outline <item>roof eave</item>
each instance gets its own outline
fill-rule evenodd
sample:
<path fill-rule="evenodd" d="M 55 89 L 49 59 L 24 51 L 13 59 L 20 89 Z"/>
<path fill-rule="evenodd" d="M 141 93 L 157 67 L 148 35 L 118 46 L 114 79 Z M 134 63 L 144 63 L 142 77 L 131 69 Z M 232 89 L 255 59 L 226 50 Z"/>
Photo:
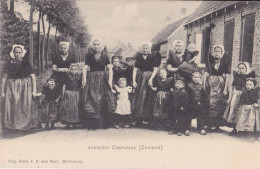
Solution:
<path fill-rule="evenodd" d="M 184 26 L 188 26 L 187 25 L 196 21 L 211 14 L 215 12 L 217 12 L 223 9 L 231 6 L 234 5 L 234 4 L 227 6 L 223 8 L 221 8 L 217 10 L 212 11 L 201 16 L 197 18 L 192 20 L 185 23 Z M 236 2 L 235 5 L 236 4 L 240 2 Z"/>
<path fill-rule="evenodd" d="M 167 37 L 166 41 L 168 41 L 172 35 L 173 36 L 180 28 L 184 28 L 185 20 L 178 28 Z"/>

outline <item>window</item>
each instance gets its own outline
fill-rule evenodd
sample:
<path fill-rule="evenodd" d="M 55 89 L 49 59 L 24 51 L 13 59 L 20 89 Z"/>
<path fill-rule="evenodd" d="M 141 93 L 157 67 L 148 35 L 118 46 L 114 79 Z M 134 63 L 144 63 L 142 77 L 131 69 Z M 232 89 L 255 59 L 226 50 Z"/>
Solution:
<path fill-rule="evenodd" d="M 204 63 L 208 63 L 209 53 L 210 37 L 211 29 L 208 27 L 206 28 L 202 31 L 202 43 L 201 62 Z"/>
<path fill-rule="evenodd" d="M 226 54 L 229 67 L 228 68 L 230 72 L 231 70 L 232 56 L 233 50 L 233 46 L 234 30 L 234 20 L 230 20 L 232 21 L 225 22 L 224 29 L 224 40 L 225 54 Z"/>
<path fill-rule="evenodd" d="M 253 13 L 254 14 L 247 15 L 242 18 L 242 35 L 241 52 L 240 61 L 244 61 L 247 62 L 252 63 L 253 48 L 254 36 L 255 18 L 255 14 Z"/>
<path fill-rule="evenodd" d="M 187 43 L 186 44 L 192 43 L 191 42 L 191 34 L 188 34 L 187 39 Z"/>
<path fill-rule="evenodd" d="M 197 63 L 202 63 L 201 53 L 202 43 L 202 34 L 201 33 L 197 33 L 196 36 L 196 43 L 195 41 L 196 46 L 196 50 L 200 51 L 199 52 L 199 53 L 196 60 L 194 61 Z"/>

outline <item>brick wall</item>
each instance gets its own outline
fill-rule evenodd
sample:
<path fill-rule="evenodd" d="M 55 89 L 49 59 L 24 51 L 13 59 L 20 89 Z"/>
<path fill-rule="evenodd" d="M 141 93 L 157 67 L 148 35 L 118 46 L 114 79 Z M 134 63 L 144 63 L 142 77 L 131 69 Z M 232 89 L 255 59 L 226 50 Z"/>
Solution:
<path fill-rule="evenodd" d="M 222 14 L 217 16 L 216 17 L 214 13 L 212 18 L 209 17 L 205 20 L 199 22 L 201 23 L 196 23 L 191 26 L 187 28 L 187 35 L 191 33 L 191 42 L 195 42 L 196 33 L 201 33 L 203 29 L 211 24 L 209 23 L 214 23 L 215 25 L 211 32 L 210 47 L 210 51 L 212 51 L 212 49 L 213 45 L 220 44 L 224 44 L 224 25 L 226 21 L 234 20 L 235 22 L 234 33 L 233 45 L 232 64 L 232 70 L 236 69 L 237 65 L 239 61 L 241 49 L 242 33 L 242 16 L 247 15 L 253 13 L 255 13 L 255 22 L 254 39 L 252 67 L 256 72 L 257 76 L 256 78 L 258 82 L 258 86 L 260 83 L 260 5 L 259 1 L 254 3 L 244 4 L 241 8 L 237 8 L 228 12 Z"/>

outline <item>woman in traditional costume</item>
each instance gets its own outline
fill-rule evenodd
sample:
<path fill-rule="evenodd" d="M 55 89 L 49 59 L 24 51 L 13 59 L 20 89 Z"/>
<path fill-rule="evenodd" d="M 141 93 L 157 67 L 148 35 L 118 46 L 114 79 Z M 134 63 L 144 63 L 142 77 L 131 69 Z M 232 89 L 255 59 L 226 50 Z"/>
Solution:
<path fill-rule="evenodd" d="M 207 120 L 208 124 L 207 125 L 210 130 L 212 128 L 210 127 L 215 127 L 215 131 L 221 133 L 222 131 L 219 127 L 220 125 L 224 125 L 223 116 L 224 111 L 226 106 L 225 96 L 227 95 L 227 85 L 230 73 L 228 69 L 229 65 L 225 55 L 224 57 L 225 50 L 224 52 L 224 47 L 221 45 L 216 45 L 214 46 L 213 47 L 213 54 L 214 55 L 209 58 L 210 59 L 208 67 L 208 71 L 205 75 L 205 88 L 209 95 L 209 111 Z"/>
<path fill-rule="evenodd" d="M 86 56 L 85 63 L 83 70 L 82 83 L 83 81 L 84 91 L 83 93 L 84 97 L 84 106 L 83 115 L 86 123 L 90 122 L 90 123 L 94 122 L 96 127 L 101 128 L 99 127 L 104 127 L 104 122 L 107 122 L 106 125 L 109 123 L 110 115 L 115 112 L 116 104 L 115 105 L 116 100 L 112 92 L 112 88 L 113 72 L 107 53 L 102 44 L 102 41 L 98 38 L 94 38 L 91 43 L 92 47 Z"/>
<path fill-rule="evenodd" d="M 148 124 L 152 117 L 152 108 L 151 110 L 153 103 L 153 93 L 151 87 L 152 85 L 153 87 L 153 80 L 161 63 L 161 57 L 160 53 L 156 52 L 151 54 L 151 46 L 149 42 L 145 43 L 144 42 L 141 46 L 142 50 L 136 54 L 136 61 L 135 66 L 133 70 L 133 87 L 135 88 L 135 92 L 132 99 L 132 109 L 135 117 L 134 117 L 137 122 L 144 124 Z"/>
<path fill-rule="evenodd" d="M 32 129 L 38 126 L 39 122 L 39 117 L 37 112 L 34 106 L 35 106 L 33 96 L 36 96 L 36 78 L 32 68 L 30 64 L 28 56 L 25 55 L 26 51 L 22 45 L 13 45 L 12 50 L 6 64 L 5 65 L 3 70 L 2 87 L 2 93 L 1 95 L 4 99 L 4 108 L 3 112 L 4 116 L 3 122 L 4 128 L 8 129 L 21 130 L 27 130 Z"/>

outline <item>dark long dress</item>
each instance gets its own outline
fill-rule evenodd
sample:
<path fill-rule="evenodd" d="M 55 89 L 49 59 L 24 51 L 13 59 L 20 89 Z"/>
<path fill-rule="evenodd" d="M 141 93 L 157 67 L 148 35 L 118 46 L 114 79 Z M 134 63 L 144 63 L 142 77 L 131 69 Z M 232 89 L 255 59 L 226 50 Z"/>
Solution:
<path fill-rule="evenodd" d="M 115 112 L 116 104 L 115 106 L 116 101 L 108 82 L 108 77 L 105 68 L 110 62 L 108 56 L 104 53 L 106 52 L 102 52 L 99 60 L 95 59 L 95 54 L 93 50 L 91 50 L 86 56 L 85 65 L 91 66 L 90 67 L 90 71 L 87 72 L 87 79 L 86 84 L 84 88 L 83 95 L 84 93 L 84 102 L 85 100 L 84 106 L 83 115 L 86 120 L 97 120 L 100 126 L 104 125 L 103 124 L 103 120 L 108 120 L 108 115 Z"/>
<path fill-rule="evenodd" d="M 152 74 L 153 70 L 154 67 L 158 67 L 161 63 L 161 55 L 157 52 L 148 55 L 146 59 L 143 58 L 143 54 L 139 53 L 137 53 L 135 67 L 139 69 L 136 76 L 137 87 L 133 96 L 132 101 L 132 108 L 135 118 L 140 119 L 150 119 L 152 116 L 152 112 L 151 108 L 153 104 L 152 100 L 153 100 L 152 94 L 153 94 L 148 84 L 148 82 Z"/>
<path fill-rule="evenodd" d="M 4 123 L 4 128 L 22 130 L 26 130 L 34 128 L 38 125 L 40 119 L 37 112 L 37 107 L 35 99 L 32 98 L 32 81 L 30 76 L 33 72 L 32 68 L 30 65 L 28 57 L 24 56 L 20 61 L 15 61 L 15 59 L 10 58 L 7 62 L 3 69 L 3 73 L 8 75 L 7 76 L 5 91 L 4 114 L 4 118 L 3 125 Z"/>
<path fill-rule="evenodd" d="M 65 88 L 64 97 L 62 101 L 61 100 L 60 110 L 61 118 L 61 122 L 65 124 L 79 124 L 80 122 L 79 108 L 80 100 L 80 93 L 82 82 L 82 77 L 81 75 L 77 73 L 78 74 L 67 73 L 65 77 L 66 77 L 65 84 Z"/>
<path fill-rule="evenodd" d="M 163 80 L 160 78 L 156 79 L 154 83 L 154 87 L 157 87 L 156 95 L 155 99 L 155 103 L 153 107 L 153 115 L 154 117 L 163 118 L 167 118 L 170 110 L 170 90 L 174 86 L 173 82 L 173 78 L 171 77 L 164 80 Z"/>
<path fill-rule="evenodd" d="M 222 75 L 226 74 L 230 74 L 229 70 L 228 69 L 229 66 L 227 61 L 225 58 L 226 56 L 224 55 L 220 62 L 219 67 L 218 69 L 215 68 L 215 64 L 217 64 L 211 55 L 210 64 L 211 65 L 207 65 L 208 69 L 209 75 L 206 79 L 205 87 L 209 95 L 209 106 L 208 121 L 208 125 L 211 126 L 216 126 L 224 125 L 223 116 L 224 111 L 226 106 L 226 99 L 223 94 L 224 86 L 225 88 L 226 78 Z"/>
<path fill-rule="evenodd" d="M 57 65 L 57 68 L 66 68 L 70 69 L 69 68 L 72 63 L 76 63 L 74 56 L 70 54 L 68 54 L 68 56 L 66 60 L 63 60 L 61 54 L 59 53 L 57 53 L 52 62 L 53 65 Z M 60 90 L 61 92 L 62 88 L 62 87 L 65 81 L 65 78 L 66 72 L 60 72 L 54 71 L 52 75 L 50 76 L 55 79 L 56 84 Z"/>

